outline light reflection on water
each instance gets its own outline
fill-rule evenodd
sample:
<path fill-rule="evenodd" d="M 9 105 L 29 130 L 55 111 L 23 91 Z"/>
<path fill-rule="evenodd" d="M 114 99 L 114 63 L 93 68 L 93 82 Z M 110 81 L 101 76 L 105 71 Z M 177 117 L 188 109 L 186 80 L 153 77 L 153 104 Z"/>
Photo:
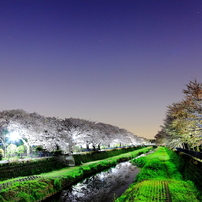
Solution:
<path fill-rule="evenodd" d="M 67 190 L 63 190 L 60 197 L 60 201 L 63 202 L 110 202 L 114 201 L 115 196 L 118 197 L 123 193 L 134 180 L 136 175 L 138 174 L 139 170 L 136 166 L 134 166 L 129 162 L 122 162 L 124 163 L 120 163 L 115 167 L 110 169 L 104 172 L 99 173 L 86 179 L 79 183 L 78 183 Z"/>

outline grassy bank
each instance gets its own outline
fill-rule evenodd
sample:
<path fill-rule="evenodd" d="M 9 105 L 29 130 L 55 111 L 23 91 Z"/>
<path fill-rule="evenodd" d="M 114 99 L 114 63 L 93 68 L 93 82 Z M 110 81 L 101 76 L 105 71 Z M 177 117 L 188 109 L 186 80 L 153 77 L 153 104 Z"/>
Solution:
<path fill-rule="evenodd" d="M 68 156 L 62 155 L 58 156 L 46 158 L 30 159 L 29 159 L 22 161 L 17 160 L 6 163 L 0 163 L 0 181 L 1 181 L 22 176 L 37 175 L 41 173 L 47 172 L 51 172 L 51 171 L 60 169 L 68 166 L 68 165 L 64 159 Z M 142 148 L 144 147 L 129 147 L 125 148 L 113 149 L 105 151 L 100 151 L 88 152 L 80 154 L 75 154 L 73 155 L 75 162 L 76 165 L 80 165 L 87 162 L 104 159 L 115 156 Z"/>
<path fill-rule="evenodd" d="M 183 159 L 172 151 L 167 148 L 159 147 L 155 152 L 144 157 L 132 160 L 132 163 L 136 164 L 142 168 L 141 172 L 136 176 L 135 183 L 131 184 L 124 194 L 115 201 L 118 202 L 130 202 L 134 201 L 143 202 L 161 202 L 159 201 L 185 202 L 189 201 L 194 202 L 198 202 L 202 201 L 201 192 L 195 185 L 192 181 L 185 179 L 182 173 L 182 167 L 185 163 Z"/>
<path fill-rule="evenodd" d="M 81 165 L 82 163 L 86 163 L 92 161 L 100 160 L 115 156 L 130 152 L 136 150 L 143 148 L 144 147 L 138 146 L 136 147 L 132 147 L 120 148 L 112 149 L 105 151 L 93 151 L 80 154 L 75 154 L 73 155 L 75 162 L 76 165 Z"/>
<path fill-rule="evenodd" d="M 143 153 L 146 153 L 153 148 L 147 147 L 117 156 L 98 161 L 95 161 L 83 164 L 80 166 L 64 168 L 59 170 L 46 173 L 38 175 L 36 179 L 31 180 L 22 182 L 20 181 L 15 181 L 15 179 L 12 180 L 10 185 L 6 188 L 1 190 L 0 195 L 0 201 L 5 202 L 14 202 L 18 201 L 23 202 L 34 202 L 39 201 L 48 197 L 62 190 L 66 187 L 80 180 L 89 174 L 93 174 L 100 171 L 110 167 L 115 166 L 119 162 L 129 160 Z"/>

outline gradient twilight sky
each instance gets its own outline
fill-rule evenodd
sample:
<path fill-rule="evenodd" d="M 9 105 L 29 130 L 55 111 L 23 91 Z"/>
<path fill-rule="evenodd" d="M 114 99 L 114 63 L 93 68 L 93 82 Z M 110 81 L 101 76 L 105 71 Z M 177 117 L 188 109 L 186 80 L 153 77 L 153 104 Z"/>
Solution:
<path fill-rule="evenodd" d="M 202 0 L 196 0 L 57 0 L 0 0 L 0 90 L 1 94 L 0 105 L 0 110 L 23 109 L 28 112 L 36 112 L 42 115 L 63 118 L 73 117 L 111 124 L 128 130 L 139 136 L 153 139 L 165 117 L 166 106 L 183 99 L 182 91 L 189 82 L 195 78 L 202 83 Z"/>

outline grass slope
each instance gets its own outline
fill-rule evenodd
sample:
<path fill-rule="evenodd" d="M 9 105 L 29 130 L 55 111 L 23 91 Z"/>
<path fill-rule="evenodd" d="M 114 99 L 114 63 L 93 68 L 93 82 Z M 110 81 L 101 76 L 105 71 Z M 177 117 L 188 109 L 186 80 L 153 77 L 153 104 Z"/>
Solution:
<path fill-rule="evenodd" d="M 131 184 L 129 188 L 125 191 L 123 195 L 116 200 L 116 202 L 131 202 L 135 201 L 140 202 L 164 202 L 162 201 L 169 202 L 198 202 L 202 201 L 201 193 L 196 188 L 193 182 L 189 181 L 184 181 L 183 177 L 179 171 L 181 161 L 179 157 L 172 151 L 167 148 L 159 147 L 155 152 L 144 157 L 138 158 L 131 161 L 131 162 L 136 164 L 142 168 L 141 172 L 136 176 L 135 183 Z"/>

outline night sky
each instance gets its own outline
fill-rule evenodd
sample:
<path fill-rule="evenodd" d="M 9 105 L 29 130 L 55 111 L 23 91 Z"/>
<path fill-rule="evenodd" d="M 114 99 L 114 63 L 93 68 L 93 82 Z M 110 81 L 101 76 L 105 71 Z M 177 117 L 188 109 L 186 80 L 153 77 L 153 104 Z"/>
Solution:
<path fill-rule="evenodd" d="M 0 110 L 23 109 L 28 112 L 36 112 L 45 116 L 54 116 L 60 118 L 66 118 L 73 117 L 111 124 L 128 130 L 139 136 L 153 138 L 158 131 L 165 117 L 166 106 L 183 99 L 182 91 L 190 80 L 196 79 L 202 83 L 202 0 L 196 0 L 58 0 L 0 0 Z"/>

